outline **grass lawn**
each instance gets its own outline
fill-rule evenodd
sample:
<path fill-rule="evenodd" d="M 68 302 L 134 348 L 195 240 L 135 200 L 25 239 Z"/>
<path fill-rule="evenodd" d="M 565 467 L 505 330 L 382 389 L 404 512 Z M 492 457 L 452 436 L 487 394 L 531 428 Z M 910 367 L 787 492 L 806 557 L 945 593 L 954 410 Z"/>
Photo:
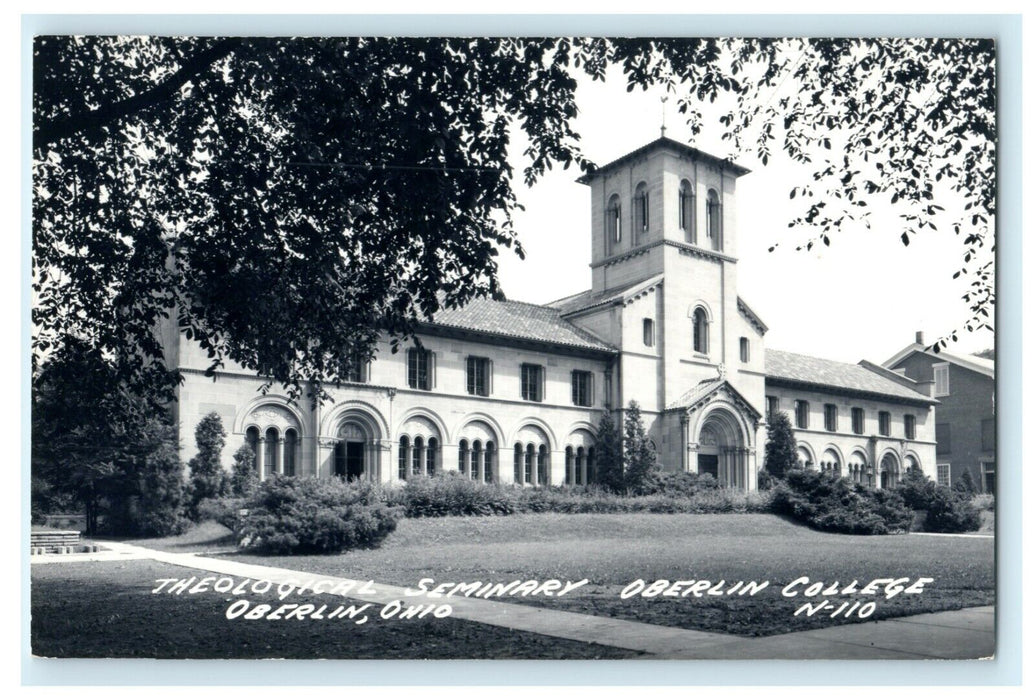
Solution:
<path fill-rule="evenodd" d="M 410 587 L 426 576 L 440 582 L 509 582 L 516 579 L 590 579 L 590 583 L 565 598 L 516 598 L 515 602 L 555 606 L 568 610 L 678 627 L 757 636 L 840 624 L 842 618 L 793 616 L 804 599 L 783 597 L 779 589 L 800 576 L 845 585 L 856 579 L 861 587 L 874 578 L 933 577 L 922 595 L 901 595 L 889 600 L 857 595 L 837 600 L 877 601 L 871 620 L 995 603 L 993 539 L 909 536 L 851 536 L 820 533 L 767 514 L 636 514 L 533 514 L 498 517 L 405 519 L 380 548 L 329 556 L 274 557 L 240 554 L 227 555 L 236 560 Z M 770 587 L 753 597 L 619 598 L 619 590 L 636 579 L 652 580 L 771 581 Z M 165 546 L 153 541 L 148 546 Z"/>
<path fill-rule="evenodd" d="M 633 658 L 637 652 L 514 631 L 455 619 L 387 620 L 373 617 L 362 626 L 346 620 L 267 621 L 227 620 L 224 613 L 231 598 L 212 592 L 179 596 L 151 594 L 156 579 L 196 576 L 198 571 L 146 560 L 33 564 L 31 575 L 31 642 L 33 655 L 49 657 L 188 658 L 482 659 L 503 658 L 557 659 Z M 327 603 L 311 597 L 293 596 L 292 602 Z"/>

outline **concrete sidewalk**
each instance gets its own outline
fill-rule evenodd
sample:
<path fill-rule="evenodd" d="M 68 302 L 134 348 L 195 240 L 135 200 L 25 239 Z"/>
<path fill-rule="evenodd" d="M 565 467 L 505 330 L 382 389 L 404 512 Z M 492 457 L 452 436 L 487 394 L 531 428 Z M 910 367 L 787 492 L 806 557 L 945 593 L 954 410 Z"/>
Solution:
<path fill-rule="evenodd" d="M 926 614 L 881 621 L 838 625 L 827 628 L 758 638 L 683 629 L 478 598 L 407 596 L 403 587 L 374 583 L 370 592 L 351 591 L 346 598 L 381 605 L 400 599 L 409 604 L 450 604 L 453 618 L 544 635 L 639 651 L 656 658 L 677 659 L 973 659 L 993 657 L 995 643 L 993 606 Z M 226 576 L 298 585 L 310 579 L 347 583 L 348 579 L 190 554 L 164 552 L 122 543 L 106 542 L 112 553 L 102 557 L 95 555 L 71 555 L 31 558 L 34 563 L 49 561 L 108 561 L 143 558 Z"/>

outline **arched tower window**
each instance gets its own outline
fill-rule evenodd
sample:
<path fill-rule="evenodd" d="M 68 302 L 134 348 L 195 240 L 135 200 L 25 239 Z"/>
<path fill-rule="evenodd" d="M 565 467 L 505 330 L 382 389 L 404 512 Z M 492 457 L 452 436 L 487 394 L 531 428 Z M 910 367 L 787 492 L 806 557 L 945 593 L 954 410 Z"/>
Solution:
<path fill-rule="evenodd" d="M 695 309 L 693 316 L 693 348 L 696 353 L 705 354 L 709 353 L 708 321 L 706 313 L 702 306 Z"/>
<path fill-rule="evenodd" d="M 634 218 L 634 245 L 639 244 L 643 239 L 644 234 L 647 232 L 649 224 L 649 201 L 646 183 L 640 182 L 635 189 L 633 202 Z"/>
<path fill-rule="evenodd" d="M 467 476 L 471 476 L 471 461 L 470 463 L 471 453 L 467 440 L 462 439 L 459 443 L 458 456 L 458 467 L 460 474 Z"/>
<path fill-rule="evenodd" d="M 722 250 L 721 204 L 718 193 L 713 189 L 709 189 L 707 200 L 706 223 L 706 233 L 710 240 L 712 250 Z"/>
<path fill-rule="evenodd" d="M 615 193 L 609 200 L 606 210 L 605 221 L 607 245 L 609 251 L 614 250 L 621 241 L 622 237 L 621 212 L 620 197 Z"/>
<path fill-rule="evenodd" d="M 409 475 L 410 455 L 411 450 L 409 437 L 404 435 L 399 439 L 398 464 L 398 476 L 400 480 L 406 480 Z"/>
<path fill-rule="evenodd" d="M 679 227 L 684 233 L 685 241 L 692 244 L 696 244 L 695 208 L 694 205 L 694 192 L 693 187 L 687 179 L 681 181 L 679 190 L 678 213 L 678 223 Z"/>

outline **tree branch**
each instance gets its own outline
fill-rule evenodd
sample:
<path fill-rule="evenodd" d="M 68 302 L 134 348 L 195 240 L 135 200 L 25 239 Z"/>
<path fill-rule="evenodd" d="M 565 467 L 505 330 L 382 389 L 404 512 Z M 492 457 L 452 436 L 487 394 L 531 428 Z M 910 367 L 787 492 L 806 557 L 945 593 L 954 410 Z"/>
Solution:
<path fill-rule="evenodd" d="M 218 41 L 187 60 L 176 72 L 150 89 L 122 100 L 91 110 L 69 115 L 44 123 L 37 124 L 34 134 L 34 150 L 38 150 L 67 138 L 96 131 L 125 117 L 172 101 L 185 84 L 208 69 L 230 53 L 244 41 L 239 38 L 227 38 Z"/>

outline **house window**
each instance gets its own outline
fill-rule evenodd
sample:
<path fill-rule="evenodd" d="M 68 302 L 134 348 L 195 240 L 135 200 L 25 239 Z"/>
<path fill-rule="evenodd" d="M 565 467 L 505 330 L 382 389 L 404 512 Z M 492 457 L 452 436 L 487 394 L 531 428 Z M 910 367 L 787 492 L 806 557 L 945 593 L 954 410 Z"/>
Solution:
<path fill-rule="evenodd" d="M 748 363 L 750 360 L 750 348 L 749 339 L 746 337 L 740 337 L 740 359 L 742 363 Z"/>
<path fill-rule="evenodd" d="M 687 180 L 683 180 L 680 185 L 678 209 L 679 223 L 679 227 L 684 233 L 686 242 L 693 244 L 696 243 L 696 236 L 694 210 L 694 191 L 691 183 Z"/>
<path fill-rule="evenodd" d="M 612 249 L 620 242 L 622 237 L 621 214 L 621 206 L 617 193 L 610 198 L 606 212 L 606 232 L 607 240 Z"/>
<path fill-rule="evenodd" d="M 904 434 L 906 438 L 912 440 L 916 438 L 916 419 L 914 415 L 906 414 L 908 415 L 904 415 Z"/>
<path fill-rule="evenodd" d="M 779 402 L 779 398 L 775 396 L 766 396 L 767 414 L 768 417 L 776 414 L 779 410 L 780 403 Z"/>
<path fill-rule="evenodd" d="M 521 397 L 525 400 L 539 402 L 543 401 L 543 378 L 544 372 L 542 366 L 533 364 L 523 363 L 521 366 Z"/>
<path fill-rule="evenodd" d="M 889 412 L 881 411 L 879 414 L 879 434 L 883 436 L 891 436 L 891 416 Z"/>
<path fill-rule="evenodd" d="M 983 451 L 991 451 L 995 450 L 996 446 L 995 419 L 985 419 L 981 421 L 981 443 Z"/>
<path fill-rule="evenodd" d="M 634 229 L 635 243 L 639 243 L 642 238 L 642 234 L 646 232 L 649 224 L 648 213 L 648 196 L 646 184 L 642 182 L 636 186 L 633 203 L 634 209 Z"/>
<path fill-rule="evenodd" d="M 864 432 L 865 418 L 864 409 L 855 407 L 851 409 L 852 431 L 856 434 L 863 434 Z"/>
<path fill-rule="evenodd" d="M 707 196 L 706 217 L 706 233 L 710 240 L 711 246 L 713 250 L 722 250 L 721 206 L 719 197 L 715 190 L 710 189 Z"/>
<path fill-rule="evenodd" d="M 479 396 L 488 396 L 490 393 L 491 361 L 487 358 L 482 357 L 468 356 L 466 362 L 466 385 L 468 394 Z"/>
<path fill-rule="evenodd" d="M 947 396 L 950 393 L 949 382 L 949 363 L 938 364 L 933 366 L 935 385 L 935 397 Z"/>
<path fill-rule="evenodd" d="M 365 383 L 368 379 L 367 364 L 360 356 L 356 355 L 349 359 L 345 379 L 347 382 L 360 383 Z"/>
<path fill-rule="evenodd" d="M 951 485 L 950 470 L 950 464 L 946 463 L 947 464 L 937 464 L 937 484 L 941 486 L 950 487 Z"/>
<path fill-rule="evenodd" d="M 825 404 L 824 409 L 825 430 L 832 432 L 837 431 L 837 406 L 833 404 Z"/>
<path fill-rule="evenodd" d="M 949 423 L 936 423 L 936 440 L 937 444 L 936 448 L 937 454 L 949 454 L 951 451 L 951 432 Z"/>
<path fill-rule="evenodd" d="M 705 310 L 701 306 L 695 309 L 693 316 L 693 348 L 696 353 L 704 354 L 708 354 L 708 322 Z"/>
<path fill-rule="evenodd" d="M 431 390 L 433 385 L 434 361 L 434 354 L 425 348 L 409 348 L 407 359 L 407 379 L 409 387 L 422 390 Z"/>
<path fill-rule="evenodd" d="M 995 494 L 996 488 L 996 483 L 995 462 L 981 462 L 983 480 L 982 485 L 983 493 L 990 494 Z"/>
<path fill-rule="evenodd" d="M 593 401 L 592 390 L 592 373 L 588 371 L 574 370 L 572 373 L 572 400 L 574 405 L 587 407 L 592 405 Z"/>
<path fill-rule="evenodd" d="M 809 405 L 807 401 L 801 400 L 795 400 L 795 409 L 796 427 L 802 429 L 808 429 L 809 425 Z"/>
<path fill-rule="evenodd" d="M 643 321 L 643 342 L 646 347 L 650 347 L 654 346 L 654 323 L 652 319 L 646 318 Z"/>

